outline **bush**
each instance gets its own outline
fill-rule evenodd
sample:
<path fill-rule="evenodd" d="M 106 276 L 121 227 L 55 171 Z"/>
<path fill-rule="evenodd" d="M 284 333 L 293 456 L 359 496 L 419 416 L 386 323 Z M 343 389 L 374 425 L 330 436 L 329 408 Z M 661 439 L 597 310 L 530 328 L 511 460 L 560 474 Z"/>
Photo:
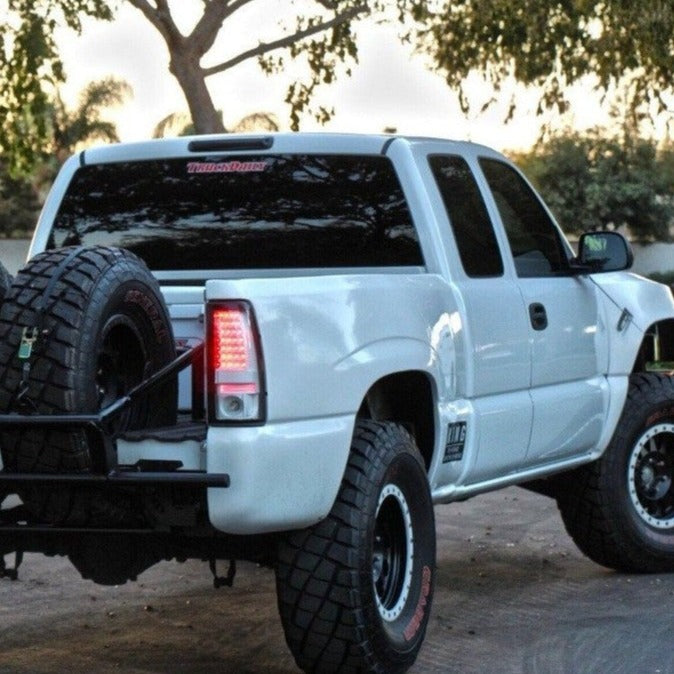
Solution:
<path fill-rule="evenodd" d="M 669 272 L 661 273 L 652 273 L 648 275 L 649 278 L 655 281 L 669 285 L 674 287 L 674 270 Z"/>
<path fill-rule="evenodd" d="M 3 172 L 0 164 L 0 237 L 10 238 L 15 237 L 27 237 L 31 235 L 35 226 L 40 210 L 40 205 L 36 190 L 28 180 L 12 178 Z"/>

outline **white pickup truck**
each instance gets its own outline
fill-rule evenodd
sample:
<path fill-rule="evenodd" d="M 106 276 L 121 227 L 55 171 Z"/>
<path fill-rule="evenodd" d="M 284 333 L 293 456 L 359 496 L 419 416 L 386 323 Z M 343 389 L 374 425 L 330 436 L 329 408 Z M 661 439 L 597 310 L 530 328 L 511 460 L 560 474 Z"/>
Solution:
<path fill-rule="evenodd" d="M 30 551 L 69 556 L 82 575 L 100 583 L 123 583 L 159 560 L 197 558 L 209 561 L 217 584 L 232 582 L 234 561 L 225 579 L 216 575 L 216 560 L 249 559 L 274 566 L 285 636 L 299 666 L 308 671 L 405 671 L 418 655 L 428 621 L 435 576 L 434 506 L 517 483 L 555 497 L 568 532 L 592 560 L 615 569 L 646 572 L 674 570 L 674 384 L 674 301 L 668 288 L 627 272 L 633 258 L 626 240 L 614 231 L 584 234 L 576 257 L 544 204 L 518 170 L 501 155 L 481 145 L 433 139 L 382 136 L 282 134 L 183 138 L 86 150 L 67 161 L 53 187 L 36 229 L 27 264 L 7 288 L 0 311 L 0 502 L 0 555 Z"/>

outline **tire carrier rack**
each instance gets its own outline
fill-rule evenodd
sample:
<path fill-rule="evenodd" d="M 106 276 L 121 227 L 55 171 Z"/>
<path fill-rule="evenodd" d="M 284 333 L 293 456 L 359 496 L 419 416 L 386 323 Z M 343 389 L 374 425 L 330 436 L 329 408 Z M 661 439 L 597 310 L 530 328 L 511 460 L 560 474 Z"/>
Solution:
<path fill-rule="evenodd" d="M 184 557 L 199 557 L 213 562 L 216 545 L 212 535 L 196 537 L 178 536 L 168 529 L 146 528 L 87 528 L 52 525 L 34 522 L 23 505 L 2 509 L 2 504 L 6 497 L 17 492 L 23 486 L 123 487 L 146 488 L 161 486 L 176 488 L 228 488 L 230 483 L 229 475 L 180 470 L 180 462 L 142 462 L 135 466 L 120 466 L 117 461 L 117 437 L 114 431 L 114 425 L 119 416 L 139 402 L 153 389 L 165 383 L 184 369 L 192 366 L 192 427 L 203 424 L 203 433 L 205 438 L 204 361 L 204 342 L 198 339 L 188 339 L 181 343 L 175 360 L 133 388 L 125 395 L 98 413 L 92 414 L 36 415 L 12 413 L 0 415 L 0 431 L 27 428 L 81 430 L 85 432 L 91 456 L 92 468 L 91 473 L 15 473 L 0 469 L 0 577 L 17 580 L 17 570 L 25 552 L 40 552 L 49 555 L 67 555 L 87 537 L 113 536 L 116 542 L 122 537 L 134 539 L 152 540 L 155 545 L 170 544 L 171 556 Z M 13 552 L 17 555 L 14 568 L 6 568 L 4 556 Z M 176 429 L 153 429 L 154 433 Z M 182 550 L 185 554 L 181 555 L 175 550 Z"/>

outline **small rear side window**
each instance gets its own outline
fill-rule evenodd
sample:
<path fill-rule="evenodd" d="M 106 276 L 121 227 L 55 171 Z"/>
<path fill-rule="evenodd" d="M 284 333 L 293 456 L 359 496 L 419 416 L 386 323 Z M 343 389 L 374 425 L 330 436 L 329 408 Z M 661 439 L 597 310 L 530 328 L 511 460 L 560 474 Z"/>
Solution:
<path fill-rule="evenodd" d="M 451 155 L 431 155 L 428 160 L 445 206 L 464 270 L 469 277 L 497 277 L 503 274 L 504 268 L 493 226 L 478 186 L 468 164 L 462 157 Z"/>
<path fill-rule="evenodd" d="M 56 248 L 68 245 L 105 245 L 125 247 L 143 258 L 152 270 L 183 270 L 384 266 L 421 266 L 423 259 L 415 227 L 393 165 L 387 157 L 342 155 L 258 155 L 202 159 L 173 159 L 82 166 L 73 177 L 56 218 L 49 246 Z"/>

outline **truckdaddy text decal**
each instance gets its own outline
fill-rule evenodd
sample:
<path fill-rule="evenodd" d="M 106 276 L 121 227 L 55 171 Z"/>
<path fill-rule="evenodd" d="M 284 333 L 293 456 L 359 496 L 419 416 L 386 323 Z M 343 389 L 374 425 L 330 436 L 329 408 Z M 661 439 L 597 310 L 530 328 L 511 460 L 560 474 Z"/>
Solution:
<path fill-rule="evenodd" d="M 187 174 L 216 173 L 260 172 L 265 170 L 268 164 L 266 161 L 231 161 L 227 162 L 187 162 Z"/>

